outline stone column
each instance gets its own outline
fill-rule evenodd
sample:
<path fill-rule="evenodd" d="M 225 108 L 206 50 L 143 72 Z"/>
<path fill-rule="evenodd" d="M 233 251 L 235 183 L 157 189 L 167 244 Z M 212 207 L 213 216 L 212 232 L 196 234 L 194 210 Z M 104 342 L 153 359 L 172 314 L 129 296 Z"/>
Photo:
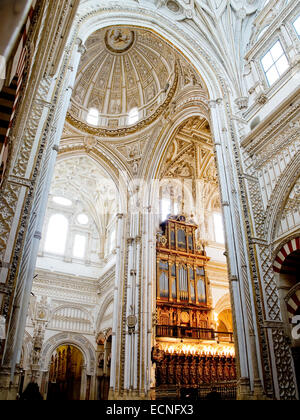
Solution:
<path fill-rule="evenodd" d="M 244 399 L 251 398 L 254 384 L 254 379 L 257 375 L 253 358 L 255 353 L 256 358 L 256 348 L 249 352 L 252 347 L 253 343 L 250 336 L 250 330 L 253 330 L 253 315 L 248 283 L 246 262 L 244 255 L 244 245 L 246 238 L 242 241 L 243 231 L 239 230 L 241 213 L 240 206 L 236 192 L 238 188 L 236 185 L 237 181 L 235 172 L 225 171 L 229 166 L 229 159 L 235 160 L 230 155 L 232 152 L 231 147 L 227 146 L 227 138 L 228 134 L 222 107 L 222 100 L 210 101 L 211 114 L 214 128 L 215 146 L 218 164 L 221 189 L 221 197 L 227 241 L 227 248 L 229 259 L 229 270 L 231 275 L 230 290 L 234 304 L 233 313 L 235 324 L 235 331 L 238 332 L 235 336 L 239 375 L 240 377 L 239 398 Z"/>
<path fill-rule="evenodd" d="M 120 385 L 120 378 L 119 374 L 120 368 L 121 338 L 122 303 L 122 298 L 123 294 L 122 289 L 124 272 L 125 250 L 125 240 L 124 236 L 125 224 L 125 214 L 117 214 L 117 247 L 115 283 L 114 292 L 114 304 L 112 336 L 112 354 L 110 378 L 110 388 L 109 399 L 114 399 L 118 392 Z"/>
<path fill-rule="evenodd" d="M 80 396 L 80 400 L 84 401 L 85 400 L 86 400 L 87 382 L 87 367 L 88 366 L 84 365 L 82 367 L 81 383 Z"/>
<path fill-rule="evenodd" d="M 127 282 L 126 317 L 126 321 L 128 316 L 134 314 L 133 301 L 133 288 L 134 270 L 133 266 L 134 262 L 134 239 L 132 238 L 127 239 L 128 254 L 127 277 L 128 281 Z M 124 373 L 124 390 L 127 392 L 132 389 L 132 359 L 133 355 L 132 350 L 132 337 L 128 331 L 127 325 L 125 325 L 125 354 L 121 356 L 125 358 L 123 359 L 124 367 L 123 365 Z"/>
<path fill-rule="evenodd" d="M 15 309 L 12 315 L 6 349 L 5 358 L 5 362 L 11 366 L 13 376 L 14 368 L 20 357 L 22 344 L 30 298 L 36 262 L 44 219 L 48 201 L 48 197 L 55 166 L 59 144 L 61 137 L 67 111 L 72 92 L 72 88 L 80 59 L 80 54 L 78 49 L 74 49 L 72 58 L 65 56 L 64 68 L 69 64 L 67 74 L 62 70 L 64 80 L 60 89 L 62 93 L 60 97 L 60 102 L 57 107 L 54 122 L 45 156 L 44 155 L 43 166 L 37 188 L 29 227 L 26 236 L 25 251 L 19 271 L 19 276 L 17 286 L 17 292 L 14 303 Z"/>

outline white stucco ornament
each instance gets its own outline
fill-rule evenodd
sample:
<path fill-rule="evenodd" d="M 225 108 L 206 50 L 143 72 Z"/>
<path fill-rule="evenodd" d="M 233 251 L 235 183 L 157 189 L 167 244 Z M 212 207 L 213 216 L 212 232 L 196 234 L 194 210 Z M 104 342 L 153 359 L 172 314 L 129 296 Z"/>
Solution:
<path fill-rule="evenodd" d="M 241 10 L 241 9 L 245 9 L 246 15 L 250 15 L 256 12 L 260 5 L 260 0 L 231 0 L 228 3 L 228 0 L 213 0 L 208 3 L 207 1 L 203 0 L 195 0 L 196 4 L 206 10 L 210 9 L 214 11 L 218 16 L 222 15 L 229 3 L 230 3 L 233 9 L 237 12 Z"/>
<path fill-rule="evenodd" d="M 260 4 L 260 1 L 258 0 L 231 0 L 231 4 L 233 8 L 237 11 L 242 10 L 240 9 L 245 9 L 246 15 L 248 15 L 252 14 L 256 12 Z M 227 3 L 225 0 L 224 3 Z"/>

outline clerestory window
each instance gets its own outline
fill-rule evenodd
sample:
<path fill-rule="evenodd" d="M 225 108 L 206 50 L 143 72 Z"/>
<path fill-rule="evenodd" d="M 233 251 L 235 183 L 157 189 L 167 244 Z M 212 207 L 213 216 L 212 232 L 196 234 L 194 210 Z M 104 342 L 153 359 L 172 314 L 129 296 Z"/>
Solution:
<path fill-rule="evenodd" d="M 288 59 L 281 45 L 280 41 L 277 41 L 264 56 L 261 61 L 269 86 L 272 86 L 284 73 L 289 67 Z"/>

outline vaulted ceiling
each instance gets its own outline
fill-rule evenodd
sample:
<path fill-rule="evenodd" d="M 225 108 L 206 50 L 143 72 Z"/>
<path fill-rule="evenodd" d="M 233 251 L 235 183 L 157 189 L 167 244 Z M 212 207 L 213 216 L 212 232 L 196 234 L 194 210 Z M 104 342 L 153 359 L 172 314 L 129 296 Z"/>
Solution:
<path fill-rule="evenodd" d="M 116 187 L 113 181 L 105 171 L 95 162 L 89 156 L 79 156 L 61 160 L 57 162 L 54 176 L 51 188 L 51 194 L 65 197 L 73 200 L 77 200 L 82 202 L 88 211 L 92 214 L 100 232 L 104 230 L 111 219 L 117 213 L 118 207 L 118 196 Z"/>
<path fill-rule="evenodd" d="M 96 108 L 100 114 L 99 125 L 114 128 L 127 125 L 129 112 L 134 108 L 139 108 L 140 118 L 145 118 L 154 113 L 163 102 L 171 86 L 175 71 L 175 52 L 167 43 L 150 31 L 128 27 L 119 26 L 99 30 L 90 36 L 85 44 L 87 51 L 83 54 L 80 64 L 70 108 L 71 114 L 82 120 L 86 120 L 87 113 L 90 108 Z"/>

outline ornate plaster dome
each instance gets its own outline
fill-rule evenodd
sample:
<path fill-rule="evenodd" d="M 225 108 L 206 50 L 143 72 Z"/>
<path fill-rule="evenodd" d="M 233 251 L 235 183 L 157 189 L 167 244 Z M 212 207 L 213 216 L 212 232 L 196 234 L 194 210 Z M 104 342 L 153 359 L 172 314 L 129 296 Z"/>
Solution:
<path fill-rule="evenodd" d="M 99 115 L 95 123 L 90 125 L 112 129 L 133 125 L 137 122 L 145 119 L 154 114 L 165 101 L 174 83 L 175 77 L 175 51 L 164 41 L 151 32 L 146 30 L 120 26 L 102 29 L 90 36 L 86 43 L 86 51 L 82 57 L 79 68 L 71 103 L 70 114 L 74 117 L 86 123 L 91 109 L 97 110 Z M 130 120 L 130 114 L 133 109 L 136 113 L 137 119 Z"/>

